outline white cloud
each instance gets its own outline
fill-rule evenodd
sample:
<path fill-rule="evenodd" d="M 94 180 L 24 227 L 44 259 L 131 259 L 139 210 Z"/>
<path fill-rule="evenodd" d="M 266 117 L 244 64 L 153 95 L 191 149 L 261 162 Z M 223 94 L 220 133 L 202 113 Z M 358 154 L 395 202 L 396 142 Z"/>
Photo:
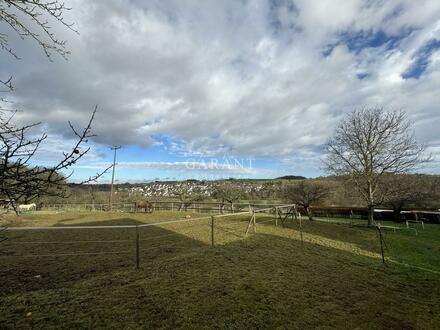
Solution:
<path fill-rule="evenodd" d="M 439 100 L 440 75 L 438 53 L 433 54 L 425 73 L 418 79 L 403 79 L 402 74 L 415 62 L 414 55 L 430 39 L 439 38 L 440 6 L 439 1 L 308 1 L 157 1 L 146 2 L 125 0 L 93 1 L 74 0 L 70 14 L 81 33 L 79 37 L 64 30 L 60 32 L 69 42 L 72 54 L 68 62 L 57 59 L 54 64 L 35 54 L 41 50 L 26 45 L 22 62 L 9 59 L 0 66 L 15 74 L 18 90 L 15 97 L 24 110 L 21 120 L 42 120 L 49 123 L 55 133 L 70 137 L 64 127 L 66 119 L 85 122 L 94 104 L 100 104 L 96 125 L 97 143 L 153 145 L 156 136 L 169 135 L 179 141 L 179 148 L 190 154 L 211 154 L 228 152 L 239 155 L 268 156 L 282 159 L 314 148 L 325 142 L 341 115 L 357 106 L 372 105 L 406 109 L 416 124 L 417 133 L 421 140 L 433 146 L 439 143 L 439 132 L 430 128 L 433 122 L 440 123 Z M 386 44 L 376 47 L 363 47 L 354 52 L 343 37 L 344 33 L 375 33 L 379 31 L 402 38 L 393 48 Z M 336 45 L 327 55 L 322 54 L 330 45 Z M 365 79 L 359 79 L 357 74 L 365 74 Z"/>
<path fill-rule="evenodd" d="M 195 159 L 189 159 L 186 161 L 163 162 L 165 161 L 141 161 L 126 162 L 128 161 L 117 162 L 116 171 L 118 172 L 126 170 L 136 170 L 139 174 L 145 171 L 159 171 L 162 173 L 168 173 L 173 176 L 180 175 L 203 179 L 207 179 L 211 180 L 221 178 L 228 178 L 232 176 L 236 178 L 264 177 L 265 178 L 279 176 L 279 171 L 267 169 L 259 167 L 255 167 L 253 159 L 239 159 L 227 158 Z M 98 172 L 109 167 L 109 163 L 98 162 L 94 161 L 86 165 L 76 165 L 74 170 L 85 170 Z"/>

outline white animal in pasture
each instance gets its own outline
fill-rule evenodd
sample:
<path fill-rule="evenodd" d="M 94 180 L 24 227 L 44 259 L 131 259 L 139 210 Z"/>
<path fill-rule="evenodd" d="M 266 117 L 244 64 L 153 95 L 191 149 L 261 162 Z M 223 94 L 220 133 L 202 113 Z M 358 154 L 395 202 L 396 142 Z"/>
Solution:
<path fill-rule="evenodd" d="M 18 210 L 21 212 L 23 211 L 27 211 L 36 210 L 36 204 L 34 203 L 30 203 L 32 204 L 21 204 L 18 206 Z"/>

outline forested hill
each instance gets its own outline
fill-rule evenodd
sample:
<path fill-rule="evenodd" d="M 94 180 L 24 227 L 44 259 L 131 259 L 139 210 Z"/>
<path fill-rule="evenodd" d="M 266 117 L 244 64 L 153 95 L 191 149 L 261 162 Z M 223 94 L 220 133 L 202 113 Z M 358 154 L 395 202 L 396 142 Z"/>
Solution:
<path fill-rule="evenodd" d="M 301 176 L 289 175 L 285 175 L 287 176 L 282 176 L 275 179 L 276 180 L 303 180 L 308 178 Z"/>

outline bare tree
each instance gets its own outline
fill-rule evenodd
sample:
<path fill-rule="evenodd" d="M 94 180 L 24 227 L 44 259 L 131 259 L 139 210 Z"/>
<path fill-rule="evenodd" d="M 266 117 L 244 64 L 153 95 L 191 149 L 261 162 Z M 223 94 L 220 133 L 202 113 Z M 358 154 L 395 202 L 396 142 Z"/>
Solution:
<path fill-rule="evenodd" d="M 47 137 L 46 133 L 36 138 L 30 133 L 32 129 L 40 125 L 40 122 L 21 126 L 14 124 L 13 120 L 17 110 L 9 107 L 10 102 L 4 97 L 0 97 L 0 197 L 6 197 L 13 202 L 13 207 L 17 212 L 15 201 L 30 201 L 44 195 L 49 196 L 65 196 L 66 192 L 65 187 L 66 180 L 73 174 L 72 167 L 89 152 L 90 148 L 85 146 L 90 138 L 94 136 L 91 131 L 91 126 L 96 113 L 96 106 L 84 130 L 78 130 L 69 122 L 70 127 L 75 137 L 76 141 L 70 150 L 63 153 L 60 161 L 52 166 L 41 166 L 35 165 L 35 156 L 40 147 Z M 54 52 L 65 58 L 70 53 L 66 48 L 66 41 L 58 38 L 53 31 L 51 23 L 57 23 L 75 32 L 73 24 L 65 22 L 64 15 L 69 8 L 57 0 L 1 0 L 0 5 L 0 23 L 4 23 L 11 33 L 15 33 L 22 39 L 29 39 L 38 44 L 49 59 Z M 10 45 L 7 29 L 0 33 L 0 48 L 10 54 L 18 60 L 20 58 Z M 3 88 L 0 92 L 4 93 L 13 91 L 12 76 L 4 80 L 0 80 L 0 84 Z M 82 183 L 93 181 L 103 175 L 109 168 L 83 181 Z M 70 172 L 63 176 L 64 171 Z"/>
<path fill-rule="evenodd" d="M 223 183 L 216 186 L 212 194 L 213 197 L 220 200 L 222 204 L 221 211 L 223 213 L 224 204 L 225 202 L 229 203 L 231 208 L 231 212 L 235 212 L 235 204 L 245 197 L 244 191 L 239 187 L 233 184 L 229 183 Z"/>
<path fill-rule="evenodd" d="M 265 182 L 262 184 L 260 189 L 256 191 L 255 196 L 260 199 L 271 199 L 273 200 L 280 196 L 280 195 L 282 188 L 282 182 L 279 180 L 275 181 L 269 181 Z"/>
<path fill-rule="evenodd" d="M 30 39 L 35 42 L 40 46 L 47 57 L 51 60 L 54 52 L 65 58 L 70 53 L 66 46 L 66 40 L 59 39 L 55 34 L 50 23 L 56 22 L 76 33 L 77 33 L 72 24 L 65 21 L 64 15 L 70 8 L 66 7 L 63 3 L 56 0 L 0 0 L 0 24 L 5 25 L 4 32 L 0 32 L 0 49 L 8 53 L 18 60 L 21 59 L 10 45 L 7 30 L 17 35 L 22 39 Z M 12 92 L 14 88 L 12 83 L 13 77 L 1 77 L 0 84 L 4 89 L 0 89 L 0 93 Z M 0 111 L 17 111 L 8 107 L 11 105 L 4 95 L 0 99 Z"/>
<path fill-rule="evenodd" d="M 348 175 L 360 193 L 368 208 L 368 225 L 374 225 L 374 207 L 383 203 L 386 196 L 379 194 L 380 179 L 386 174 L 403 174 L 415 169 L 420 163 L 428 160 L 424 155 L 425 146 L 417 144 L 411 125 L 403 111 L 385 111 L 381 108 L 362 108 L 347 115 L 337 128 L 334 137 L 328 141 L 328 154 L 325 164 L 328 171 L 337 175 Z"/>
<path fill-rule="evenodd" d="M 381 181 L 381 187 L 379 188 L 379 192 L 384 200 L 384 205 L 393 208 L 394 221 L 401 221 L 401 211 L 409 207 L 421 208 L 428 206 L 432 199 L 431 194 L 431 179 L 429 176 L 419 175 L 406 175 L 398 174 L 396 175 L 384 175 Z"/>
<path fill-rule="evenodd" d="M 180 201 L 179 211 L 187 211 L 188 207 L 194 203 L 203 200 L 204 198 L 199 190 L 199 189 L 193 187 L 186 183 L 184 184 L 177 184 L 170 187 L 170 193 Z"/>
<path fill-rule="evenodd" d="M 76 33 L 73 23 L 66 22 L 64 18 L 65 12 L 71 9 L 57 0 L 0 0 L 0 22 L 4 27 L 0 33 L 0 49 L 13 56 L 15 59 L 20 60 L 19 56 L 11 46 L 9 42 L 9 33 L 16 34 L 22 39 L 29 39 L 39 45 L 47 57 L 52 61 L 52 54 L 56 53 L 66 58 L 70 53 L 66 46 L 66 40 L 59 39 L 55 34 L 51 23 L 56 23 L 67 28 Z M 4 113 L 10 111 L 14 112 L 16 109 L 10 107 L 12 103 L 7 100 L 4 93 L 13 91 L 14 87 L 12 83 L 13 77 L 0 77 L 0 85 L 4 88 L 0 88 L 0 111 Z"/>
<path fill-rule="evenodd" d="M 328 188 L 322 184 L 317 182 L 301 180 L 299 183 L 286 185 L 283 189 L 283 196 L 291 202 L 300 206 L 303 207 L 306 213 L 310 220 L 313 220 L 312 213 L 310 208 L 313 204 L 321 202 L 328 194 Z"/>
<path fill-rule="evenodd" d="M 62 3 L 56 0 L 2 0 L 0 3 L 0 23 L 4 23 L 7 26 L 22 39 L 28 38 L 37 43 L 43 50 L 46 56 L 50 58 L 53 52 L 57 53 L 64 57 L 70 53 L 66 48 L 66 41 L 58 38 L 53 31 L 50 22 L 57 22 L 62 25 L 75 32 L 73 24 L 65 21 L 64 17 L 65 11 L 71 10 Z M 8 35 L 2 32 L 0 35 L 0 45 L 1 49 L 6 51 L 19 60 L 19 57 L 10 45 Z"/>
<path fill-rule="evenodd" d="M 22 126 L 18 126 L 13 123 L 14 113 L 8 116 L 0 116 L 0 196 L 3 196 L 14 202 L 12 207 L 17 211 L 15 203 L 21 201 L 29 202 L 43 195 L 66 197 L 65 184 L 67 179 L 73 174 L 72 167 L 89 152 L 90 148 L 85 146 L 90 138 L 94 136 L 91 130 L 91 126 L 96 114 L 97 109 L 96 106 L 85 128 L 79 131 L 69 121 L 69 125 L 76 139 L 76 141 L 70 150 L 63 153 L 61 160 L 52 166 L 44 166 L 34 165 L 35 162 L 34 157 L 41 146 L 47 138 L 46 133 L 34 138 L 30 131 L 41 123 L 36 123 Z M 110 167 L 83 181 L 82 183 L 94 181 L 103 175 Z M 70 171 L 66 176 L 61 173 L 66 171 Z"/>

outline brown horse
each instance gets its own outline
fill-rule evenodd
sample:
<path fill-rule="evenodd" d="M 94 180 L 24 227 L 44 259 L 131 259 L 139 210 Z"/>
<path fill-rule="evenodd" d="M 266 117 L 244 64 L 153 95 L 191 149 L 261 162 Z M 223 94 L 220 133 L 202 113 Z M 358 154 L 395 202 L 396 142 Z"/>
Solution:
<path fill-rule="evenodd" d="M 136 212 L 140 212 L 153 213 L 153 205 L 151 202 L 147 201 L 137 201 L 136 204 Z"/>

